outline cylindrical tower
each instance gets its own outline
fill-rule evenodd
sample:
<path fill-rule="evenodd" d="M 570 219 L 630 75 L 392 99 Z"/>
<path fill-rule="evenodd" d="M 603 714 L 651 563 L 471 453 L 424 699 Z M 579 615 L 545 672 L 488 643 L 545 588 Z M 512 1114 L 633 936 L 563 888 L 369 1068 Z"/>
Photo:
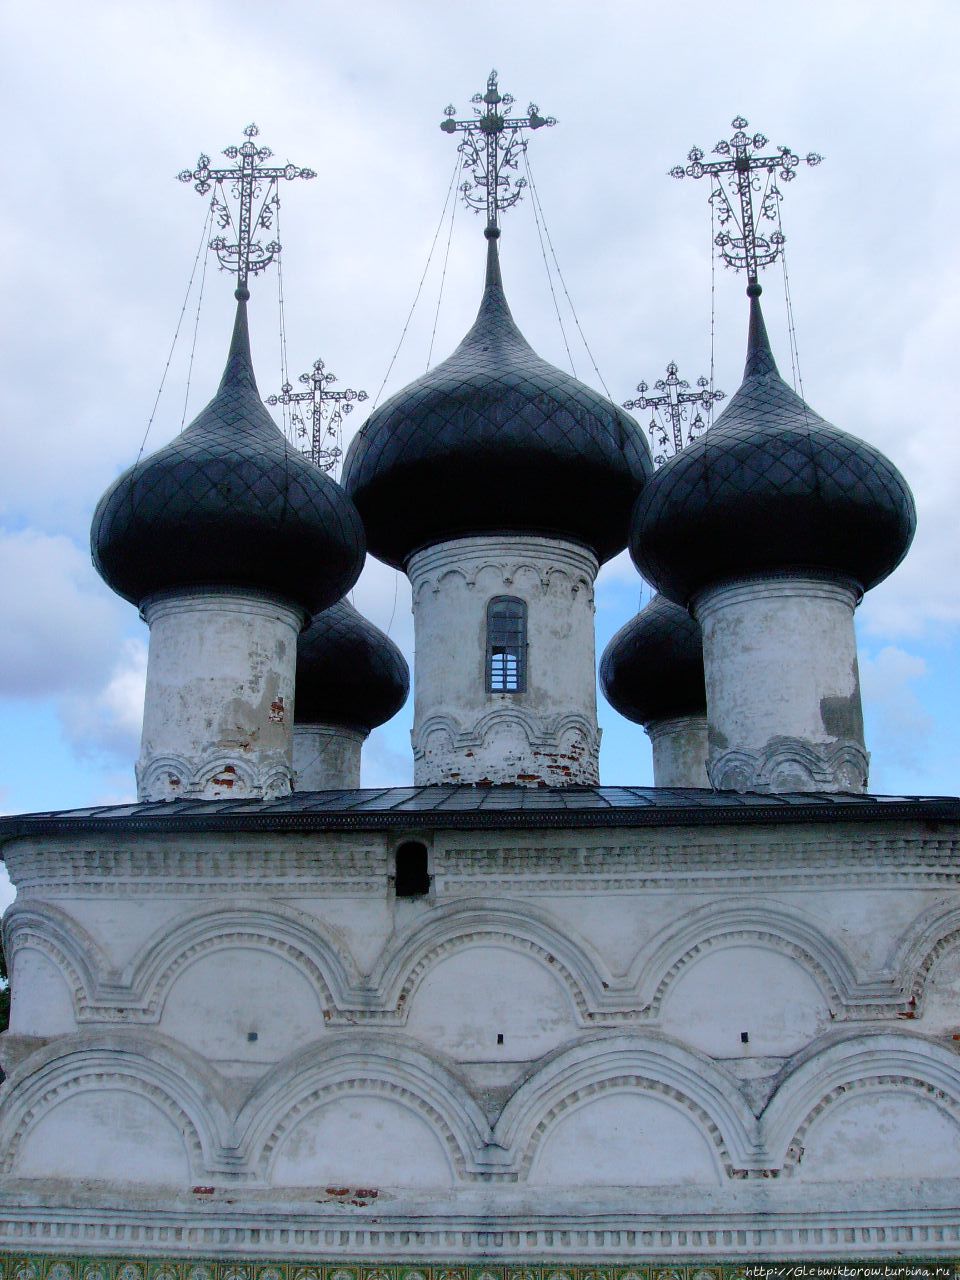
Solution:
<path fill-rule="evenodd" d="M 476 321 L 453 355 L 372 413 L 347 452 L 343 483 L 363 516 L 372 554 L 407 573 L 412 583 L 416 642 L 414 742 L 415 782 L 516 783 L 535 785 L 584 785 L 598 782 L 593 586 L 598 566 L 625 546 L 631 505 L 653 468 L 640 427 L 622 409 L 535 355 L 511 317 L 500 277 L 496 227 L 489 227 L 485 291 Z"/>
<path fill-rule="evenodd" d="M 894 570 L 910 546 L 916 519 L 912 495 L 898 470 L 876 449 L 826 423 L 779 377 L 759 304 L 759 286 L 752 284 L 748 353 L 742 386 L 707 435 L 667 462 L 636 502 L 630 546 L 637 567 L 665 596 L 690 609 L 702 627 L 709 733 L 708 773 L 714 788 L 743 790 L 862 791 L 867 783 L 868 756 L 865 749 L 853 614 L 861 595 Z"/>
<path fill-rule="evenodd" d="M 238 291 L 237 316 L 225 371 L 216 397 L 173 442 L 128 470 L 104 494 L 93 517 L 92 546 L 95 567 L 114 590 L 138 606 L 151 631 L 141 752 L 136 770 L 141 800 L 273 796 L 290 792 L 296 639 L 306 617 L 340 597 L 357 580 L 365 554 L 360 516 L 341 488 L 287 442 L 260 401 L 250 357 L 245 291 Z"/>
<path fill-rule="evenodd" d="M 651 741 L 655 787 L 706 788 L 710 785 L 706 769 L 707 749 L 707 722 L 702 639 L 700 627 L 687 610 L 659 595 L 612 637 L 601 658 L 599 671 L 601 690 L 614 708 L 629 720 L 642 724 Z"/>
<path fill-rule="evenodd" d="M 409 670 L 399 647 L 343 599 L 318 615 L 301 634 L 297 645 L 296 702 L 293 743 L 294 791 L 310 791 L 359 788 L 362 746 L 372 729 L 393 717 L 402 708 L 409 691 Z"/>

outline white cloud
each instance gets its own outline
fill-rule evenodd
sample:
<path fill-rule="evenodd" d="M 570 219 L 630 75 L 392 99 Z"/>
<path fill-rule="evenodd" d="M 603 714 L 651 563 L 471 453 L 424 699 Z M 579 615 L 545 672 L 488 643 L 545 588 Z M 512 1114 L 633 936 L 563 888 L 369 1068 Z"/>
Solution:
<path fill-rule="evenodd" d="M 868 721 L 868 743 L 875 758 L 882 761 L 885 772 L 894 764 L 913 773 L 920 772 L 930 748 L 935 722 L 923 706 L 914 686 L 928 675 L 926 660 L 891 644 L 882 648 L 874 656 L 860 655 L 860 672 L 865 715 Z"/>
<path fill-rule="evenodd" d="M 412 668 L 413 652 L 413 626 L 410 583 L 406 577 L 368 555 L 361 577 L 348 598 L 354 607 L 391 638 L 401 648 Z"/>
<path fill-rule="evenodd" d="M 166 4 L 77 6 L 58 1 L 9 10 L 5 33 L 12 51 L 0 90 L 17 121 L 20 155 L 46 157 L 42 185 L 0 208 L 0 232 L 7 248 L 4 478 L 0 543 L 0 692 L 60 699 L 72 742 L 82 751 L 136 754 L 137 661 L 122 647 L 136 623 L 96 580 L 84 546 L 93 505 L 115 474 L 137 456 L 202 229 L 204 202 L 173 176 L 203 149 L 216 157 L 252 117 L 279 157 L 320 169 L 318 181 L 283 189 L 284 292 L 291 376 L 321 355 L 343 384 L 376 394 L 403 327 L 454 166 L 454 149 L 436 126 L 449 99 L 463 111 L 499 57 L 502 87 L 558 116 L 559 128 L 537 134 L 530 151 L 551 234 L 583 327 L 616 400 L 676 359 L 688 379 L 709 369 L 711 331 L 710 223 L 703 184 L 670 182 L 665 173 L 695 142 L 710 148 L 739 109 L 775 143 L 824 151 L 825 165 L 798 178 L 783 202 L 805 391 L 815 410 L 891 453 L 915 489 L 921 519 L 916 544 L 904 566 L 863 603 L 860 622 L 877 648 L 906 635 L 956 636 L 960 622 L 954 507 L 960 448 L 952 423 L 954 350 L 960 305 L 947 226 L 960 194 L 960 171 L 941 161 L 951 142 L 960 10 L 953 0 L 890 9 L 881 23 L 868 0 L 836 6 L 779 6 L 749 0 L 736 26 L 709 0 L 665 6 L 556 2 L 549 15 L 489 0 L 487 25 L 441 2 L 280 5 L 251 80 L 248 57 L 250 0 L 170 0 Z M 566 365 L 528 199 L 504 221 L 503 265 L 512 311 L 534 347 L 555 364 Z M 476 312 L 482 266 L 481 222 L 458 211 L 435 345 L 435 360 L 454 348 Z M 215 390 L 230 328 L 231 287 L 210 267 L 201 311 L 189 414 Z M 371 559 L 353 595 L 358 607 L 412 655 L 408 583 Z M 716 383 L 730 395 L 741 373 L 746 321 L 741 279 L 716 273 Z M 280 388 L 275 274 L 254 281 L 251 324 L 262 392 Z M 436 311 L 442 253 L 435 263 L 386 393 L 422 372 Z M 194 313 L 192 301 L 147 448 L 159 445 L 180 427 Z M 673 48 L 690 41 L 710 50 L 690 87 L 669 58 L 652 58 L 636 76 L 637 48 Z M 765 275 L 766 316 L 784 369 L 788 364 L 781 280 Z M 603 569 L 598 603 L 630 591 L 640 581 L 625 554 Z M 891 199 L 889 154 L 910 204 Z M 596 380 L 576 348 L 580 377 Z M 745 104 L 743 66 L 752 67 Z M 123 790 L 104 776 L 104 793 Z"/>
<path fill-rule="evenodd" d="M 92 570 L 89 558 L 69 538 L 29 528 L 17 531 L 0 530 L 0 591 L 3 601 L 4 624 L 0 631 L 0 693 L 13 697 L 38 697 L 80 688 L 103 679 L 113 664 L 125 609 L 99 582 Z"/>
<path fill-rule="evenodd" d="M 603 565 L 600 570 L 597 581 L 598 588 L 614 583 L 623 584 L 634 584 L 639 592 L 642 581 L 632 561 L 628 550 L 624 550 Z"/>
<path fill-rule="evenodd" d="M 142 724 L 147 660 L 147 646 L 142 640 L 127 639 L 120 645 L 113 669 L 103 684 L 89 691 L 75 691 L 64 697 L 59 704 L 61 720 L 68 741 L 79 756 L 105 756 L 126 762 L 132 761 L 136 757 Z"/>
<path fill-rule="evenodd" d="M 391 747 L 384 730 L 378 729 L 373 731 L 363 746 L 361 761 L 361 785 L 366 788 L 402 786 L 411 786 L 413 779 L 413 765 L 412 754 L 409 750 L 404 752 Z"/>

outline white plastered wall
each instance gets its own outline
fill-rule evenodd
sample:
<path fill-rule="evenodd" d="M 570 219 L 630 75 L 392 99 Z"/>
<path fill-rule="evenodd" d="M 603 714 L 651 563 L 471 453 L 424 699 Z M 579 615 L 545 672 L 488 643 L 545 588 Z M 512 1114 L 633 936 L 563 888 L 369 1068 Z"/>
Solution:
<path fill-rule="evenodd" d="M 866 788 L 868 759 L 864 745 L 860 687 L 853 617 L 860 593 L 847 581 L 784 574 L 776 576 L 736 579 L 707 588 L 694 599 L 691 608 L 702 629 L 709 732 L 708 774 L 718 790 L 813 791 L 862 791 Z"/>
<path fill-rule="evenodd" d="M 137 767 L 138 793 L 141 801 L 180 798 L 266 798 L 289 793 L 291 788 L 296 642 L 305 617 L 300 609 L 272 597 L 209 588 L 159 594 L 146 600 L 140 612 L 150 628 L 150 637 L 141 750 Z"/>
<path fill-rule="evenodd" d="M 416 784 L 488 782 L 559 786 L 598 782 L 599 732 L 596 709 L 594 586 L 598 566 L 594 555 L 577 544 L 535 537 L 490 536 L 459 539 L 435 545 L 410 557 L 406 570 L 412 584 L 415 642 L 413 750 Z M 527 608 L 526 684 L 521 692 L 489 692 L 486 673 L 488 603 L 499 595 L 521 599 Z"/>

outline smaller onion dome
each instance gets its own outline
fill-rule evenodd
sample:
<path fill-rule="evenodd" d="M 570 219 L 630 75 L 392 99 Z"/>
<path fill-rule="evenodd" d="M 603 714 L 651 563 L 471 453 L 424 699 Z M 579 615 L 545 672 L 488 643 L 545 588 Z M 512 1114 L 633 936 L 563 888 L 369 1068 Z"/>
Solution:
<path fill-rule="evenodd" d="M 409 669 L 400 649 L 382 632 L 353 608 L 347 601 L 342 600 L 318 614 L 298 639 L 296 676 L 295 723 L 332 725 L 367 732 L 393 717 L 405 703 L 410 685 Z"/>
<path fill-rule="evenodd" d="M 600 662 L 600 685 L 605 696 L 615 710 L 628 719 L 644 725 L 656 720 L 707 714 L 701 628 L 686 609 L 657 594 L 648 605 L 615 634 L 605 649 Z"/>
<path fill-rule="evenodd" d="M 583 543 L 603 562 L 626 547 L 631 505 L 653 470 L 648 444 L 636 420 L 597 392 L 537 356 L 518 329 L 507 304 L 500 275 L 495 228 L 488 228 L 488 255 L 485 291 L 474 325 L 451 356 L 391 398 L 368 419 L 349 446 L 342 482 L 363 516 L 372 555 L 401 570 L 413 551 L 450 539 L 489 534 L 535 534 Z"/>
<path fill-rule="evenodd" d="M 780 377 L 770 347 L 758 298 L 752 291 L 747 361 L 742 385 L 713 426 L 702 438 L 669 460 L 640 495 L 633 511 L 630 547 L 635 565 L 663 594 L 685 606 L 701 588 L 733 577 L 787 570 L 849 577 L 865 592 L 891 573 L 905 555 L 915 531 L 916 513 L 912 494 L 897 468 L 876 448 L 832 426 L 817 415 Z"/>
<path fill-rule="evenodd" d="M 365 538 L 359 514 L 343 490 L 287 441 L 260 400 L 251 361 L 245 299 L 240 297 L 229 354 L 219 391 L 207 406 L 173 441 L 123 473 L 102 496 L 93 518 L 91 538 L 94 565 L 104 580 L 120 595 L 138 605 L 148 596 L 161 590 L 210 586 L 259 590 L 288 599 L 314 613 L 341 597 L 357 580 L 364 560 Z"/>

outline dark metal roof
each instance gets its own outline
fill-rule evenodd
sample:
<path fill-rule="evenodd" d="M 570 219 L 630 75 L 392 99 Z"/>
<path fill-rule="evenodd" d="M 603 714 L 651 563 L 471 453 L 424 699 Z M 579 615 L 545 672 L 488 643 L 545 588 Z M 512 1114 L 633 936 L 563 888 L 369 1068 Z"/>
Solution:
<path fill-rule="evenodd" d="M 701 439 L 668 461 L 638 498 L 632 518 L 631 553 L 640 572 L 666 596 L 684 605 L 703 587 L 732 577 L 777 570 L 819 571 L 851 578 L 865 591 L 886 577 L 906 554 L 916 527 L 916 513 L 911 491 L 895 466 L 874 447 L 833 427 L 812 411 L 780 377 L 769 345 L 758 298 L 752 297 L 747 361 L 742 385 L 716 423 Z"/>
<path fill-rule="evenodd" d="M 410 682 L 409 669 L 401 651 L 386 635 L 360 614 L 344 599 L 317 616 L 299 637 L 297 650 L 295 723 L 336 725 L 368 731 L 388 720 L 400 710 L 407 698 Z"/>
<path fill-rule="evenodd" d="M 611 639 L 602 656 L 599 671 L 601 689 L 611 705 L 626 718 L 641 724 L 659 719 L 706 714 L 706 700 L 701 627 L 684 608 L 658 595 Z"/>
<path fill-rule="evenodd" d="M 778 825 L 788 823 L 840 823 L 864 821 L 960 822 L 960 799 L 952 797 L 867 796 L 859 794 L 770 794 L 634 787 L 532 788 L 513 786 L 479 787 L 450 785 L 442 786 L 296 793 L 278 800 L 181 800 L 0 817 L 0 841 L 22 836 L 67 836 L 85 834 L 279 832 L 300 833 L 336 830 L 443 829 L 542 829 L 727 825 Z"/>
<path fill-rule="evenodd" d="M 495 239 L 490 238 L 485 292 L 475 323 L 452 356 L 397 394 L 371 415 L 352 442 L 345 461 L 342 482 L 362 514 L 372 554 L 400 569 L 413 550 L 452 538 L 497 533 L 528 533 L 564 538 L 590 546 L 602 562 L 626 547 L 631 505 L 653 470 L 648 444 L 634 419 L 595 391 L 541 359 L 527 343 L 512 318 L 501 284 Z"/>
<path fill-rule="evenodd" d="M 136 604 L 159 590 L 201 586 L 253 588 L 289 598 L 314 613 L 339 599 L 355 582 L 363 565 L 365 541 L 359 514 L 342 489 L 285 440 L 259 398 L 250 355 L 245 301 L 240 301 L 223 380 L 214 399 L 176 439 L 120 476 L 101 498 L 94 516 L 91 535 L 94 564 L 101 576 L 119 594 Z"/>

